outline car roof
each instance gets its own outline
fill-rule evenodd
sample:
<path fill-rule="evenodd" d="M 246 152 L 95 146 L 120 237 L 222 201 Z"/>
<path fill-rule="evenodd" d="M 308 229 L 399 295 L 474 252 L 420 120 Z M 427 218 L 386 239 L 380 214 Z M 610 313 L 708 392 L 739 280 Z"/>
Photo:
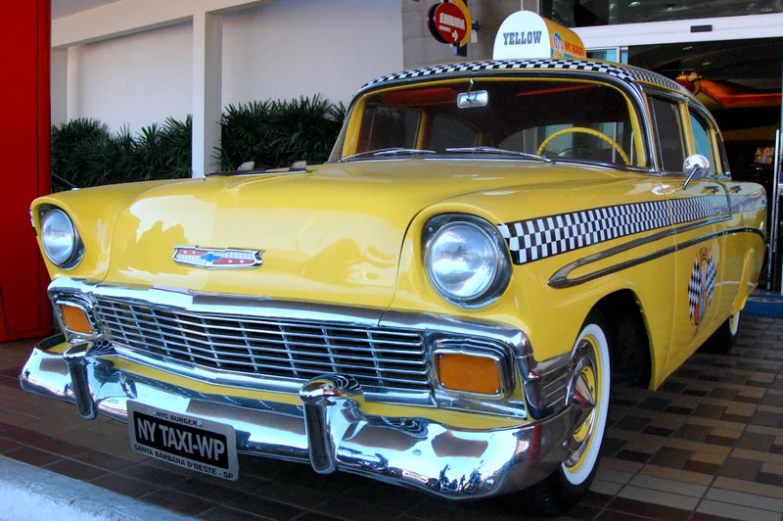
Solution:
<path fill-rule="evenodd" d="M 430 79 L 445 79 L 455 77 L 494 75 L 498 73 L 517 73 L 533 70 L 561 71 L 596 76 L 607 75 L 631 85 L 649 84 L 679 93 L 693 99 L 693 95 L 678 83 L 660 74 L 641 68 L 620 63 L 585 59 L 523 59 L 521 60 L 496 60 L 454 63 L 417 68 L 383 76 L 365 84 L 356 94 L 362 94 L 367 90 Z"/>

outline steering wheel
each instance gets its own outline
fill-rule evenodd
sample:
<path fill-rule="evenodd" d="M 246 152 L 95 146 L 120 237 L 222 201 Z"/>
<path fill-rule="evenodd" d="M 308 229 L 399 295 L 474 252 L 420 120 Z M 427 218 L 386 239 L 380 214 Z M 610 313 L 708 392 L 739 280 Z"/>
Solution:
<path fill-rule="evenodd" d="M 584 146 L 575 146 L 564 149 L 555 154 L 559 157 L 580 157 L 570 155 L 569 153 L 577 151 L 585 155 L 589 156 L 597 161 L 602 161 L 603 159 L 600 155 L 598 151 L 589 148 Z"/>
<path fill-rule="evenodd" d="M 628 156 L 616 141 L 600 131 L 585 127 L 570 127 L 555 132 L 544 140 L 539 147 L 536 153 L 539 155 L 543 155 L 547 145 L 553 140 L 563 135 L 573 133 L 585 133 L 599 138 L 611 145 L 618 153 L 626 165 L 630 165 L 630 160 Z"/>

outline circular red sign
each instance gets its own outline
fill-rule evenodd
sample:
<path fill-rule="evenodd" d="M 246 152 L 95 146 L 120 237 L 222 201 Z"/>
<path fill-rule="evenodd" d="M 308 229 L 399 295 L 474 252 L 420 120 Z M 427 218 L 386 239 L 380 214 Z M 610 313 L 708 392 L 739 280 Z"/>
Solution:
<path fill-rule="evenodd" d="M 428 27 L 433 37 L 441 43 L 457 44 L 465 39 L 469 29 L 467 19 L 460 7 L 451 2 L 442 2 L 434 5 L 430 10 L 428 16 Z"/>

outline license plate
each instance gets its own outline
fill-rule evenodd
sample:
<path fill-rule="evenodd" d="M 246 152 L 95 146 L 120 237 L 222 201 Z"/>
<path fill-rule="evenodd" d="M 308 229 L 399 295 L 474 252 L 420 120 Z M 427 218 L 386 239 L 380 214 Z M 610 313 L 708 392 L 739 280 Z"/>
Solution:
<path fill-rule="evenodd" d="M 228 480 L 238 480 L 238 466 L 236 450 L 235 431 L 230 425 L 155 408 L 137 402 L 127 401 L 129 430 L 131 446 L 133 450 L 151 457 L 189 469 Z"/>

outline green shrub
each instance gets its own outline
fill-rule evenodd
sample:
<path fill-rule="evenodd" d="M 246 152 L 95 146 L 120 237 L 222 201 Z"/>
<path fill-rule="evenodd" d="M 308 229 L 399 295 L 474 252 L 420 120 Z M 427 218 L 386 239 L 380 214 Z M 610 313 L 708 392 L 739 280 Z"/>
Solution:
<path fill-rule="evenodd" d="M 304 97 L 297 99 L 247 103 L 228 106 L 222 117 L 222 136 L 221 149 L 215 153 L 222 171 L 234 170 L 244 162 L 255 161 L 255 168 L 272 168 L 288 166 L 294 161 L 305 160 L 309 163 L 322 163 L 327 159 L 341 127 L 346 111 L 342 103 L 334 105 L 316 95 L 312 99 Z"/>
<path fill-rule="evenodd" d="M 162 125 L 152 124 L 134 134 L 126 127 L 112 134 L 106 125 L 94 119 L 76 119 L 52 128 L 52 171 L 53 191 L 115 183 L 146 180 L 191 177 L 192 118 L 188 115 L 184 122 L 168 117 Z M 270 168 L 288 166 L 295 160 L 307 160 L 309 164 L 326 161 L 336 139 L 346 112 L 342 103 L 334 105 L 316 95 L 311 98 L 303 97 L 297 100 L 256 102 L 228 106 L 222 117 L 222 144 L 214 153 L 222 171 L 233 170 L 246 161 L 254 161 L 257 168 Z"/>

